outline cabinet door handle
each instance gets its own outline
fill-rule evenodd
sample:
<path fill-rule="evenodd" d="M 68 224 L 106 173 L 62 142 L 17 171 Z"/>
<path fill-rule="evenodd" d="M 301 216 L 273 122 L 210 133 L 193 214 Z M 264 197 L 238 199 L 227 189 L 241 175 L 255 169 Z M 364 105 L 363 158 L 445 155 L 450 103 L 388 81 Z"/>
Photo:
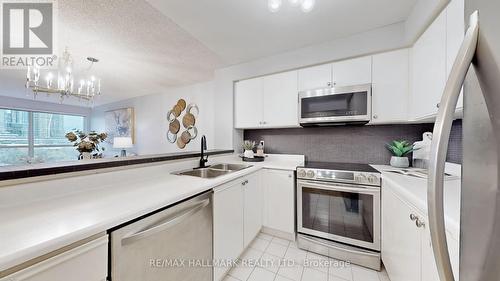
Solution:
<path fill-rule="evenodd" d="M 376 115 L 375 113 L 373 116 L 374 119 L 377 119 L 378 117 L 377 113 Z"/>
<path fill-rule="evenodd" d="M 330 87 L 332 86 L 332 82 L 327 82 L 327 86 Z"/>
<path fill-rule="evenodd" d="M 412 221 L 414 221 L 418 220 L 418 217 L 414 214 L 410 214 L 410 216 L 409 216 Z"/>
<path fill-rule="evenodd" d="M 423 227 L 425 226 L 425 222 L 421 220 L 418 218 L 417 218 L 415 222 L 416 226 L 419 228 Z"/>
<path fill-rule="evenodd" d="M 440 103 L 437 103 L 436 106 L 436 108 L 439 108 L 440 107 Z"/>

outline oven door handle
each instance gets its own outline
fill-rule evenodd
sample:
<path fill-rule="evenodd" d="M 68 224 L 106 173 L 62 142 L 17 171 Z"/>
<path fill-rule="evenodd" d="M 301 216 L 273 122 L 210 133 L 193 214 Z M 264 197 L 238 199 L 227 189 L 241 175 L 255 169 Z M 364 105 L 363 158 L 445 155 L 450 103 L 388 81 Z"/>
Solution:
<path fill-rule="evenodd" d="M 380 188 L 378 187 L 354 187 L 349 185 L 337 183 L 331 183 L 325 184 L 319 183 L 312 181 L 302 180 L 298 180 L 298 184 L 303 186 L 316 188 L 325 190 L 338 191 L 352 192 L 372 194 L 379 194 L 380 192 Z"/>

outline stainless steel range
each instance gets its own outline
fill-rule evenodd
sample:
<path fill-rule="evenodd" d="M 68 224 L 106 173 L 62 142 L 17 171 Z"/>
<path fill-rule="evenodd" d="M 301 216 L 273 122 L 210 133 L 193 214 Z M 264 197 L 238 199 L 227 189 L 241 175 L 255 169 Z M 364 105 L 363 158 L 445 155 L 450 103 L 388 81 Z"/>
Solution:
<path fill-rule="evenodd" d="M 297 241 L 300 248 L 338 259 L 344 260 L 380 271 L 381 264 L 380 259 L 380 190 L 381 182 L 380 173 L 369 165 L 363 164 L 331 163 L 319 162 L 309 162 L 303 167 L 297 168 Z"/>

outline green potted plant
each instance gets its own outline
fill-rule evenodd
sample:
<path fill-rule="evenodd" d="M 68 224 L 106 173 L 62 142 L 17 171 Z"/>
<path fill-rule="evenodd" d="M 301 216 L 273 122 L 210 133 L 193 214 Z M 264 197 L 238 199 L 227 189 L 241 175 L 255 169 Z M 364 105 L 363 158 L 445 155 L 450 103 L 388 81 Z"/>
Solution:
<path fill-rule="evenodd" d="M 390 165 L 394 167 L 403 168 L 409 167 L 409 160 L 407 156 L 410 153 L 415 150 L 413 144 L 411 144 L 405 140 L 393 140 L 391 143 L 386 145 L 387 149 L 393 154 L 390 161 Z"/>
<path fill-rule="evenodd" d="M 254 152 L 253 150 L 255 146 L 255 141 L 246 140 L 243 142 L 244 156 L 246 158 L 254 158 Z"/>
<path fill-rule="evenodd" d="M 65 136 L 69 141 L 73 143 L 73 145 L 80 154 L 79 156 L 79 160 L 84 159 L 99 158 L 102 156 L 101 151 L 104 151 L 104 147 L 100 147 L 100 143 L 104 141 L 107 137 L 107 133 L 101 133 L 99 134 L 93 131 L 89 132 L 88 134 L 84 132 L 79 130 L 75 130 L 74 132 L 68 132 Z M 95 150 L 95 152 L 92 156 L 92 154 Z"/>

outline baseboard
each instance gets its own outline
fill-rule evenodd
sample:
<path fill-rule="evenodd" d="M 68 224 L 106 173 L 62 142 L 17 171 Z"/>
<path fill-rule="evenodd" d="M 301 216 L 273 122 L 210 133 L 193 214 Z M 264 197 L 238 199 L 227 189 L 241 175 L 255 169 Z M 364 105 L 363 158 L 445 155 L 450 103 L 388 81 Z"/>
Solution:
<path fill-rule="evenodd" d="M 295 241 L 296 237 L 295 233 L 291 233 L 271 228 L 264 226 L 263 226 L 261 230 L 261 232 L 281 238 L 286 239 L 291 241 Z"/>

